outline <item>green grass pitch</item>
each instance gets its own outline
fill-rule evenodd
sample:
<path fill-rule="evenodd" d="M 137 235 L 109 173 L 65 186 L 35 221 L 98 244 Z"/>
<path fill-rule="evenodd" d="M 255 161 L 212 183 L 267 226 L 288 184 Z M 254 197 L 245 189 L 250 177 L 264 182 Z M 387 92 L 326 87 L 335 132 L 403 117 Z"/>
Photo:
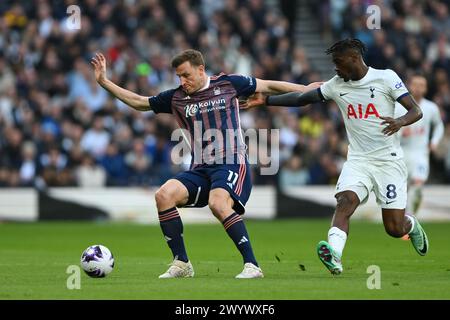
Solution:
<path fill-rule="evenodd" d="M 184 235 L 188 252 L 196 273 L 195 279 L 158 279 L 158 275 L 164 272 L 172 257 L 158 226 L 108 223 L 32 223 L 28 224 L 6 223 L 0 224 L 0 299 L 221 299 L 414 299 L 450 299 L 450 223 L 424 223 L 430 242 L 430 253 L 424 257 L 417 255 L 409 241 L 391 238 L 386 234 L 381 224 L 353 220 L 343 259 L 345 273 L 333 278 L 317 258 L 315 248 L 318 241 L 326 238 L 330 220 L 279 220 L 275 221 L 247 221 L 247 226 L 257 258 L 265 274 L 265 279 L 238 280 L 233 277 L 242 270 L 241 257 L 220 224 L 206 225 L 185 225 Z M 114 253 L 116 264 L 115 269 L 107 278 L 93 279 L 81 272 L 81 290 L 70 290 L 65 286 L 69 276 L 66 272 L 68 265 L 79 265 L 80 255 L 85 248 L 93 244 L 104 244 Z M 370 275 L 366 269 L 372 265 L 378 265 L 381 271 L 381 289 L 367 289 L 367 281 Z"/>

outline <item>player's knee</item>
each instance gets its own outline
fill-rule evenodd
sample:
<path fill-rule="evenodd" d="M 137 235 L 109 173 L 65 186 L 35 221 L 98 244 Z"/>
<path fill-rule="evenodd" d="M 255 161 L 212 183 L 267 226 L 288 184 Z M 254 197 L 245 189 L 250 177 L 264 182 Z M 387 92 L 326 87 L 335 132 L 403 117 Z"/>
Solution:
<path fill-rule="evenodd" d="M 223 197 L 215 196 L 210 196 L 208 203 L 208 205 L 212 212 L 217 216 L 221 216 L 225 214 L 229 211 L 229 205 L 227 199 Z"/>
<path fill-rule="evenodd" d="M 217 199 L 210 199 L 208 203 L 208 205 L 211 210 L 214 214 L 219 214 L 226 210 L 225 209 L 225 208 L 222 202 L 221 204 L 220 201 Z"/>
<path fill-rule="evenodd" d="M 172 191 L 169 187 L 165 187 L 163 186 L 156 191 L 155 196 L 155 200 L 158 207 L 175 206 L 175 204 L 174 195 Z"/>

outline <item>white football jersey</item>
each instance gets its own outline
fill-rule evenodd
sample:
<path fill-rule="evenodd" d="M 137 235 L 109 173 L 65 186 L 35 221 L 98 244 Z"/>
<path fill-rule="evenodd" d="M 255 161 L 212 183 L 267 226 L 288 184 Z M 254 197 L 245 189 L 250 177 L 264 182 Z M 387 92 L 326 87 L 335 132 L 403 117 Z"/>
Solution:
<path fill-rule="evenodd" d="M 394 117 L 395 103 L 397 99 L 409 93 L 407 89 L 397 74 L 393 71 L 389 69 L 385 70 L 380 70 L 369 67 L 367 74 L 362 79 L 355 81 L 350 80 L 346 82 L 340 77 L 336 76 L 321 85 L 320 90 L 325 100 L 334 100 L 339 107 L 343 116 L 349 142 L 348 159 L 380 160 L 399 159 L 403 157 L 403 152 L 400 146 L 399 137 L 398 133 L 388 136 L 383 134 L 382 130 L 385 126 L 380 124 L 383 120 L 379 116 Z"/>
<path fill-rule="evenodd" d="M 433 102 L 424 98 L 418 103 L 424 116 L 418 121 L 408 126 L 402 127 L 400 131 L 400 137 L 401 145 L 405 153 L 414 156 L 424 156 L 428 157 L 429 153 L 429 144 L 437 145 L 443 136 L 444 132 L 444 127 L 438 106 Z M 395 117 L 403 116 L 407 111 L 401 104 L 396 103 Z M 433 132 L 430 140 L 430 137 L 431 128 L 433 128 Z"/>

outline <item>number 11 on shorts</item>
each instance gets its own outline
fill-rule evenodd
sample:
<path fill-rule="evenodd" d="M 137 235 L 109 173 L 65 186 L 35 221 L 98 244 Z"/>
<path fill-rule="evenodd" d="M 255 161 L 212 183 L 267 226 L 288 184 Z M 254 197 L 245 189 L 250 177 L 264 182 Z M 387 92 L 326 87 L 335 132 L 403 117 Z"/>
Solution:
<path fill-rule="evenodd" d="M 227 177 L 228 185 L 231 187 L 229 188 L 233 188 L 235 184 L 238 179 L 239 174 L 230 170 L 228 170 L 229 172 L 228 179 Z M 234 179 L 233 177 L 234 175 Z"/>

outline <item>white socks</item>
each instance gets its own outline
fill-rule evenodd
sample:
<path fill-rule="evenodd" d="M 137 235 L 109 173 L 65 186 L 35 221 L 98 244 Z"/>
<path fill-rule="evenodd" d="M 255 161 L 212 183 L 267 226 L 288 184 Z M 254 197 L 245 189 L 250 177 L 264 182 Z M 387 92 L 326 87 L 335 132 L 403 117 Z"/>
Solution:
<path fill-rule="evenodd" d="M 415 225 L 415 221 L 412 216 L 411 216 L 407 214 L 404 216 L 409 219 L 411 223 L 411 228 L 409 232 L 407 233 L 410 234 L 414 229 Z"/>
<path fill-rule="evenodd" d="M 346 242 L 347 236 L 345 232 L 340 229 L 336 227 L 332 227 L 328 232 L 328 242 L 338 256 L 340 259 Z"/>

